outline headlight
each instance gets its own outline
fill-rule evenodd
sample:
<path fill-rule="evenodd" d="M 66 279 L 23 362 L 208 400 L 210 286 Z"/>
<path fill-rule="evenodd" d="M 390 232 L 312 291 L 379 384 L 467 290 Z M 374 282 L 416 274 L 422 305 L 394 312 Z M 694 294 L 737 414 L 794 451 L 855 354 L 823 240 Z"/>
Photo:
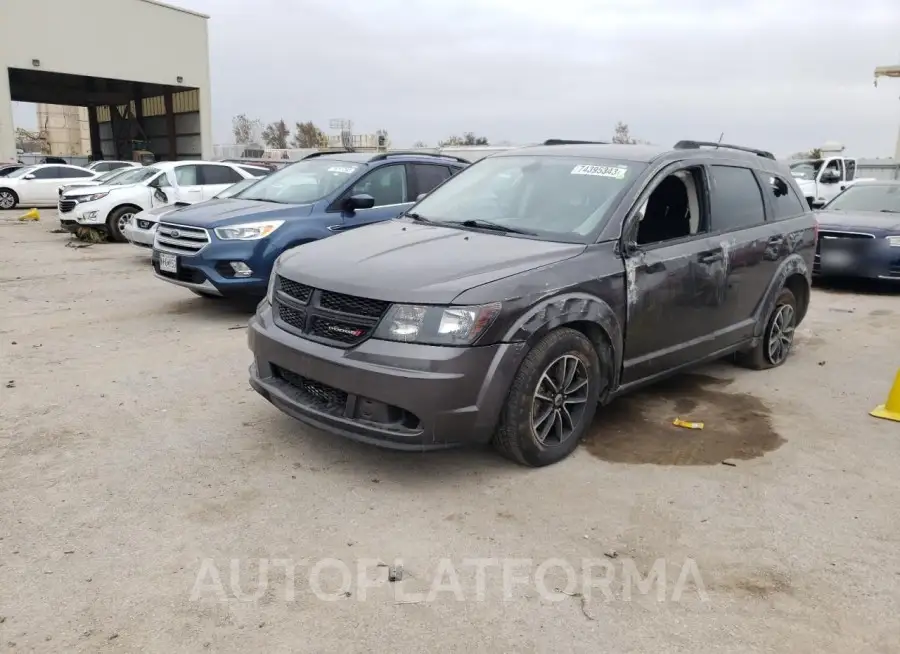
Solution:
<path fill-rule="evenodd" d="M 85 196 L 78 197 L 77 200 L 79 202 L 89 202 L 99 200 L 107 196 L 108 192 L 99 193 Z"/>
<path fill-rule="evenodd" d="M 268 236 L 282 225 L 284 221 L 281 220 L 277 221 L 270 221 L 250 223 L 215 228 L 215 232 L 218 238 L 225 240 L 256 240 L 264 238 Z"/>
<path fill-rule="evenodd" d="M 474 343 L 486 330 L 500 312 L 501 304 L 498 302 L 480 306 L 438 306 L 392 305 L 380 323 L 373 336 L 379 339 L 437 345 L 466 345 Z"/>
<path fill-rule="evenodd" d="M 900 235 L 896 235 L 892 236 L 887 236 L 886 238 L 890 247 L 900 247 Z"/>

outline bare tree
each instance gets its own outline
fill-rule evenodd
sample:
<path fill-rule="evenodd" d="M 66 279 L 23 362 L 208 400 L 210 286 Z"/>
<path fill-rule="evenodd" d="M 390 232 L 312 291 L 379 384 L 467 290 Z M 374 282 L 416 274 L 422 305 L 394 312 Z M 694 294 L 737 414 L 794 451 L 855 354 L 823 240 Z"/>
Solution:
<path fill-rule="evenodd" d="M 305 123 L 296 122 L 295 131 L 292 140 L 292 146 L 296 148 L 314 148 L 327 147 L 328 142 L 327 135 L 310 121 Z"/>
<path fill-rule="evenodd" d="M 418 141 L 414 142 L 412 146 L 414 148 L 427 148 L 428 146 L 424 141 L 418 140 Z"/>
<path fill-rule="evenodd" d="M 612 143 L 623 144 L 635 144 L 639 141 L 631 137 L 629 125 L 619 120 L 614 129 L 614 134 L 612 138 Z"/>
<path fill-rule="evenodd" d="M 257 133 L 261 126 L 261 122 L 257 119 L 251 119 L 245 114 L 240 114 L 233 117 L 232 124 L 233 137 L 236 144 L 249 144 L 254 142 Z"/>
<path fill-rule="evenodd" d="M 485 146 L 489 145 L 489 140 L 485 137 L 476 136 L 474 132 L 464 132 L 461 137 L 454 135 L 445 140 L 438 143 L 438 147 L 459 146 Z"/>
<path fill-rule="evenodd" d="M 290 135 L 290 131 L 283 118 L 266 126 L 262 133 L 262 139 L 268 147 L 276 149 L 287 149 Z"/>

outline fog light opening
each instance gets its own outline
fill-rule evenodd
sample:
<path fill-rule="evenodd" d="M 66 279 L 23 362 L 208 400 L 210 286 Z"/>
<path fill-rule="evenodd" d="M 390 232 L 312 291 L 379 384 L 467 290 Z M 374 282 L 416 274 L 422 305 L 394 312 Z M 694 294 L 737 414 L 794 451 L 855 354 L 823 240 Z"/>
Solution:
<path fill-rule="evenodd" d="M 229 264 L 234 272 L 236 277 L 247 277 L 251 276 L 253 272 L 252 269 L 243 262 L 230 262 Z"/>

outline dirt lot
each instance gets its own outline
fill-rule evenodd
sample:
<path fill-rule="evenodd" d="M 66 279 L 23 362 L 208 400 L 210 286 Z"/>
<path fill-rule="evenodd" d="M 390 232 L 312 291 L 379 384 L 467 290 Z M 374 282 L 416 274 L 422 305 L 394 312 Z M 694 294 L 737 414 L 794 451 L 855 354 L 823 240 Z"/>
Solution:
<path fill-rule="evenodd" d="M 305 429 L 261 400 L 247 385 L 246 313 L 154 280 L 145 255 L 130 246 L 102 244 L 80 249 L 67 248 L 68 235 L 52 233 L 55 212 L 42 210 L 42 223 L 19 224 L 9 211 L 0 220 L 0 651 L 319 652 L 900 652 L 900 424 L 870 418 L 867 411 L 884 401 L 899 362 L 900 296 L 871 289 L 817 289 L 790 362 L 773 372 L 748 372 L 721 363 L 614 404 L 597 419 L 595 433 L 570 460 L 551 468 L 528 471 L 486 452 L 457 451 L 423 455 L 389 453 Z M 582 585 L 585 559 L 600 563 L 611 582 L 602 592 Z M 660 559 L 667 577 L 646 593 L 634 586 L 634 572 L 648 576 Z M 680 430 L 668 424 L 677 416 L 706 422 L 703 431 Z M 479 587 L 473 558 L 493 558 Z M 386 566 L 402 559 L 402 577 L 391 583 Z M 444 582 L 444 592 L 427 595 L 435 580 Z M 286 562 L 297 565 L 293 585 Z M 684 585 L 677 578 L 697 565 Z"/>

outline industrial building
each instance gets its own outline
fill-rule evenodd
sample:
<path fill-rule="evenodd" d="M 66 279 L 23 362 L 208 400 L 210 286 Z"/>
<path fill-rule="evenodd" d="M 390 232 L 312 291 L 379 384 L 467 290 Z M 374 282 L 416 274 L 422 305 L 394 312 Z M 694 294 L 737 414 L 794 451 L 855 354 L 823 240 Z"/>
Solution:
<path fill-rule="evenodd" d="M 16 160 L 15 133 L 11 102 L 16 101 L 87 108 L 87 128 L 91 158 L 133 159 L 136 151 L 149 150 L 157 160 L 212 158 L 210 88 L 207 16 L 152 0 L 3 0 L 0 24 L 0 161 Z M 125 44 L 120 47 L 103 47 L 95 44 L 109 41 Z M 49 136 L 52 110 L 47 109 L 47 131 Z M 68 118 L 61 129 L 77 129 L 68 125 Z M 76 139 L 73 132 L 64 138 Z"/>

